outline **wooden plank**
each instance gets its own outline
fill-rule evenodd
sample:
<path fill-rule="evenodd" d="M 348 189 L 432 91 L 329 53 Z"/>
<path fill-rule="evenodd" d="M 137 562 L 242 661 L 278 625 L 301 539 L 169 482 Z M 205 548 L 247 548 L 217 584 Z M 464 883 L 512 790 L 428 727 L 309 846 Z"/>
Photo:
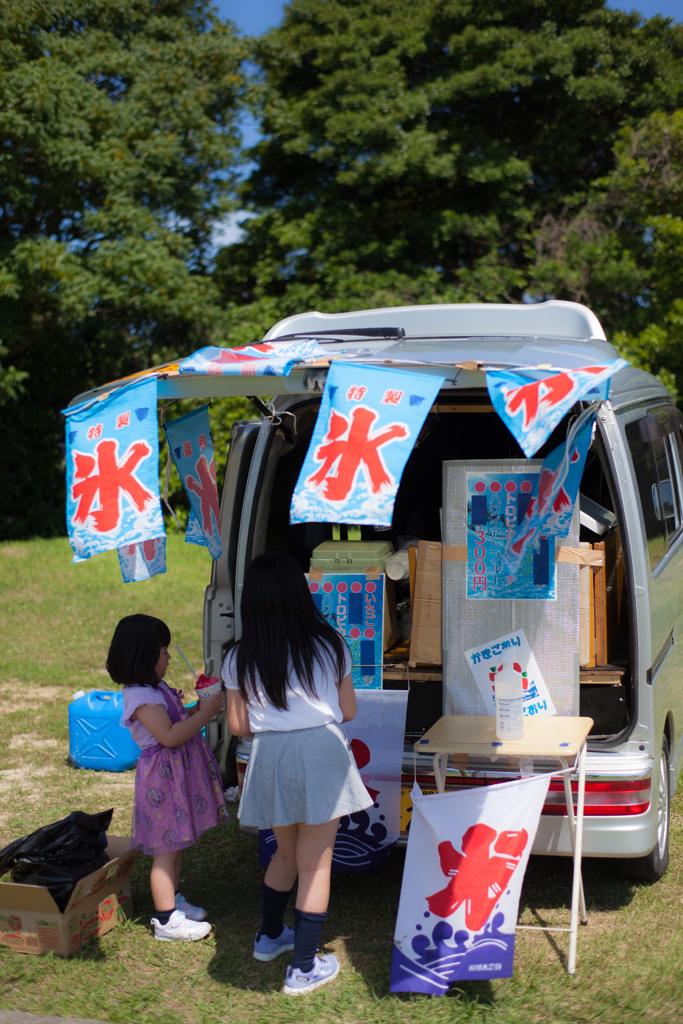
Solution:
<path fill-rule="evenodd" d="M 608 660 L 607 653 L 606 620 L 607 613 L 606 600 L 606 573 L 604 564 L 592 570 L 594 577 L 595 637 L 595 663 L 597 667 L 607 664 Z M 594 545 L 594 549 L 604 552 L 605 548 L 605 542 L 599 542 Z"/>
<path fill-rule="evenodd" d="M 590 594 L 592 583 L 592 569 L 588 566 L 584 565 L 579 567 L 579 599 L 580 603 L 579 614 L 579 629 L 580 667 L 590 666 Z M 590 548 L 589 542 L 581 542 L 579 546 L 583 548 Z"/>

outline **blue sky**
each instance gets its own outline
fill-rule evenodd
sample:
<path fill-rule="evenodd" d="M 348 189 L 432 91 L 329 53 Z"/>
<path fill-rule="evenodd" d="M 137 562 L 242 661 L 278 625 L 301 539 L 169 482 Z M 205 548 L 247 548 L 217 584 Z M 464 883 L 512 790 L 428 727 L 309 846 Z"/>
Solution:
<path fill-rule="evenodd" d="M 277 24 L 281 20 L 284 3 L 280 0 L 214 0 L 214 4 L 217 8 L 221 17 L 229 19 L 246 35 L 258 35 Z M 608 0 L 608 6 L 617 9 L 638 10 L 646 19 L 659 13 L 679 21 L 683 19 L 683 0 L 623 0 L 619 2 Z"/>

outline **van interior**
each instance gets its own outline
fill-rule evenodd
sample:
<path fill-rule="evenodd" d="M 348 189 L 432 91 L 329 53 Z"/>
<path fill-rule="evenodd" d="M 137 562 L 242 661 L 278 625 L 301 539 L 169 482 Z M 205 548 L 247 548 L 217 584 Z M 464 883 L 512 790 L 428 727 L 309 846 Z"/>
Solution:
<path fill-rule="evenodd" d="M 594 433 L 580 488 L 580 543 L 604 551 L 604 566 L 581 568 L 585 599 L 581 606 L 580 715 L 593 718 L 592 745 L 616 745 L 635 713 L 629 637 L 629 607 L 618 518 L 598 430 Z M 390 540 L 395 550 L 419 540 L 441 541 L 440 512 L 442 505 L 442 462 L 453 460 L 524 458 L 518 443 L 493 408 L 486 393 L 461 391 L 444 394 L 431 409 L 405 468 L 396 499 L 391 529 L 379 533 L 371 527 L 362 527 L 362 540 Z M 307 573 L 314 548 L 332 537 L 332 523 L 289 524 L 290 500 L 314 430 L 319 398 L 303 395 L 299 402 L 287 405 L 294 419 L 287 417 L 288 428 L 279 440 L 276 469 L 264 480 L 257 517 L 266 521 L 265 549 L 285 550 L 294 556 Z M 405 744 L 412 745 L 442 714 L 442 676 L 437 665 L 411 668 L 409 688 L 405 669 L 409 639 L 399 635 L 384 656 L 383 687 L 409 690 Z M 542 459 L 565 439 L 568 423 L 563 420 L 534 458 Z M 396 584 L 396 606 L 405 608 L 410 599 L 408 580 Z"/>

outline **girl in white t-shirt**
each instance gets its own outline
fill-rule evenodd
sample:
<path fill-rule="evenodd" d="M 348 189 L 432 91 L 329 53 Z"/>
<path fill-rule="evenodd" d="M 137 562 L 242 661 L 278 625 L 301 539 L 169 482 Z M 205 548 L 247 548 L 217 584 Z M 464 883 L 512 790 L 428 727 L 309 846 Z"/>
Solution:
<path fill-rule="evenodd" d="M 335 977 L 340 968 L 335 956 L 316 957 L 329 900 L 332 853 L 340 817 L 368 808 L 373 802 L 358 773 L 341 723 L 352 719 L 357 713 L 349 652 L 343 639 L 316 609 L 303 573 L 292 557 L 278 552 L 256 557 L 246 571 L 241 603 L 242 637 L 226 655 L 221 674 L 226 684 L 228 724 L 233 735 L 254 737 L 238 814 L 243 825 L 273 829 L 278 848 L 266 871 L 262 891 L 262 924 L 254 942 L 254 958 L 269 961 L 286 950 L 294 949 L 293 964 L 288 968 L 283 992 L 293 995 L 309 992 Z M 298 875 L 294 931 L 284 925 L 284 911 Z"/>

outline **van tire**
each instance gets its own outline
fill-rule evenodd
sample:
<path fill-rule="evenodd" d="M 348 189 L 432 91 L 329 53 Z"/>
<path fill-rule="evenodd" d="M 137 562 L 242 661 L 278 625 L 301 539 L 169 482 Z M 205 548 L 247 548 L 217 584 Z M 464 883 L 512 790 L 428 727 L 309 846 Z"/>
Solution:
<path fill-rule="evenodd" d="M 669 862 L 670 804 L 669 763 L 669 747 L 667 737 L 663 736 L 660 757 L 657 796 L 657 843 L 651 852 L 643 857 L 618 861 L 621 872 L 624 876 L 644 882 L 656 882 L 666 873 Z"/>

